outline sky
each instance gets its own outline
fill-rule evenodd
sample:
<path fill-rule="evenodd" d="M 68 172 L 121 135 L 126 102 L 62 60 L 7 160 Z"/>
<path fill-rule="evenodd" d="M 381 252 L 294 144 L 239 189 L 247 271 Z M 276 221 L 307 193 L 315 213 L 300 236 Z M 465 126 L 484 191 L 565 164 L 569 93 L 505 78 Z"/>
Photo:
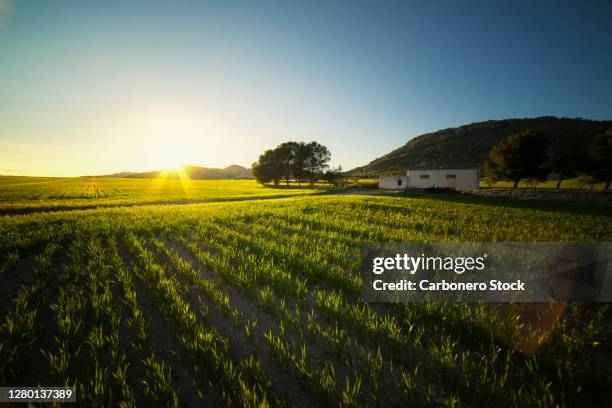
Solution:
<path fill-rule="evenodd" d="M 160 169 L 180 162 L 209 167 L 224 167 L 233 163 L 249 167 L 263 151 L 287 140 L 319 141 L 331 150 L 333 164 L 351 170 L 393 150 L 419 134 L 483 120 L 550 115 L 612 120 L 612 1 L 418 1 L 280 1 L 162 1 L 0 0 L 0 174 L 66 176 Z"/>

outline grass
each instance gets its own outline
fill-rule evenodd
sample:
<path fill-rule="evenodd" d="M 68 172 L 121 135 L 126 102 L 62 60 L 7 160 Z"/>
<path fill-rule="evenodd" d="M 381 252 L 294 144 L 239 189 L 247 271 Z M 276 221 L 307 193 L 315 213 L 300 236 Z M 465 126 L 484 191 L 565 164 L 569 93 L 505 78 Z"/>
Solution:
<path fill-rule="evenodd" d="M 560 190 L 575 189 L 589 191 L 603 191 L 606 183 L 595 183 L 591 186 L 587 183 L 587 179 L 584 177 L 577 177 L 575 178 L 563 180 L 560 187 Z M 521 180 L 517 187 L 525 189 L 555 189 L 559 180 L 547 180 L 542 182 L 534 183 L 527 180 Z M 507 181 L 497 181 L 490 186 L 493 188 L 513 188 L 513 182 Z M 485 181 L 481 179 L 480 184 L 480 188 L 489 188 L 489 184 Z"/>
<path fill-rule="evenodd" d="M 0 220 L 0 277 L 7 300 L 0 303 L 3 319 L 0 326 L 0 383 L 14 385 L 74 385 L 82 403 L 112 406 L 169 406 L 202 405 L 251 406 L 324 405 L 344 407 L 379 405 L 474 406 L 546 406 L 603 405 L 609 401 L 612 370 L 607 362 L 612 351 L 612 306 L 605 304 L 558 304 L 533 306 L 557 319 L 552 329 L 520 324 L 521 308 L 479 304 L 369 304 L 360 302 L 359 250 L 361 242 L 494 241 L 609 241 L 612 237 L 612 213 L 590 205 L 556 207 L 549 203 L 517 203 L 454 195 L 308 195 L 262 201 L 216 202 L 188 205 L 117 207 L 4 216 Z M 215 197 L 241 196 L 268 190 L 248 181 L 204 183 Z M 116 180 L 129 199 L 137 201 L 142 180 Z M 77 189 L 75 179 L 63 180 Z"/>
<path fill-rule="evenodd" d="M 31 208 L 53 208 L 86 207 L 151 203 L 214 200 L 219 201 L 310 194 L 318 191 L 305 185 L 301 188 L 293 188 L 289 189 L 264 187 L 253 180 L 197 180 L 151 179 L 85 178 L 20 177 L 4 176 L 0 178 L 0 210 Z"/>

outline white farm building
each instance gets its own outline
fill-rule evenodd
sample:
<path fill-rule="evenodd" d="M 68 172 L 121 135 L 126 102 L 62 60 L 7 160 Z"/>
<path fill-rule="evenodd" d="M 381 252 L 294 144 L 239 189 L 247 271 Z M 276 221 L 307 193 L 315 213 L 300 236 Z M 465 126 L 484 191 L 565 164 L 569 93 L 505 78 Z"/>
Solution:
<path fill-rule="evenodd" d="M 479 169 L 475 168 L 453 169 L 420 169 L 406 170 L 406 175 L 381 176 L 379 179 L 379 188 L 384 189 L 413 189 L 442 188 L 450 188 L 458 190 L 469 190 L 478 189 L 480 184 L 480 178 Z"/>

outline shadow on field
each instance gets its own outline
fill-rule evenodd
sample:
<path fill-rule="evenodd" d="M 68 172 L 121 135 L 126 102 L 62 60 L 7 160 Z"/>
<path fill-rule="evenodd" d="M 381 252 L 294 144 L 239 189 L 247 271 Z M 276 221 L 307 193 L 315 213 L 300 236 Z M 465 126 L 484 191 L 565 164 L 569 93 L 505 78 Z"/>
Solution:
<path fill-rule="evenodd" d="M 292 185 L 271 185 L 265 184 L 267 185 L 263 185 L 263 188 L 278 190 L 318 190 L 325 191 L 330 189 L 332 187 L 318 185 L 312 186 L 308 184 L 296 185 L 290 184 Z"/>
<path fill-rule="evenodd" d="M 49 206 L 14 208 L 0 209 L 0 216 L 23 215 L 45 212 L 56 212 L 80 210 L 86 210 L 110 208 L 125 207 L 152 206 L 179 205 L 210 203 L 269 200 L 305 196 L 288 193 L 268 196 L 240 197 L 236 198 L 232 197 L 213 199 L 180 200 L 168 201 L 147 201 L 131 203 L 95 203 L 82 205 L 66 206 Z M 322 190 L 318 192 L 306 195 L 307 196 L 315 196 L 325 194 L 327 190 Z"/>
<path fill-rule="evenodd" d="M 441 194 L 425 193 L 402 193 L 401 197 L 416 199 L 425 199 L 453 203 L 483 205 L 506 208 L 521 209 L 528 209 L 552 212 L 564 212 L 578 214 L 612 216 L 612 206 L 605 204 L 570 202 L 535 200 L 517 200 L 509 198 L 499 198 L 479 197 L 471 195 L 456 193 Z"/>

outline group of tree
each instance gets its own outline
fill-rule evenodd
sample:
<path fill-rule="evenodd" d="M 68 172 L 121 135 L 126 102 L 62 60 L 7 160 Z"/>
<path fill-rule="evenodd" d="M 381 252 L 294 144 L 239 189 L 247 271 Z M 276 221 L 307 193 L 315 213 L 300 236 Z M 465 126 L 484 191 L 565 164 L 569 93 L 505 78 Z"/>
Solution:
<path fill-rule="evenodd" d="M 274 149 L 266 150 L 252 166 L 253 175 L 257 181 L 263 184 L 272 182 L 277 186 L 283 179 L 288 186 L 291 179 L 300 184 L 307 179 L 312 186 L 318 180 L 324 180 L 334 185 L 341 175 L 342 167 L 330 168 L 329 163 L 331 156 L 329 149 L 325 146 L 313 141 L 309 143 L 291 141 L 280 144 Z"/>
<path fill-rule="evenodd" d="M 493 181 L 500 180 L 512 181 L 515 189 L 521 179 L 544 180 L 550 175 L 556 175 L 559 189 L 563 180 L 581 175 L 589 176 L 596 182 L 603 182 L 608 190 L 612 179 L 612 128 L 591 138 L 583 137 L 573 134 L 559 135 L 547 150 L 547 138 L 545 134 L 531 130 L 526 130 L 511 136 L 494 146 L 490 152 L 488 160 L 484 164 L 484 173 L 486 178 Z"/>

